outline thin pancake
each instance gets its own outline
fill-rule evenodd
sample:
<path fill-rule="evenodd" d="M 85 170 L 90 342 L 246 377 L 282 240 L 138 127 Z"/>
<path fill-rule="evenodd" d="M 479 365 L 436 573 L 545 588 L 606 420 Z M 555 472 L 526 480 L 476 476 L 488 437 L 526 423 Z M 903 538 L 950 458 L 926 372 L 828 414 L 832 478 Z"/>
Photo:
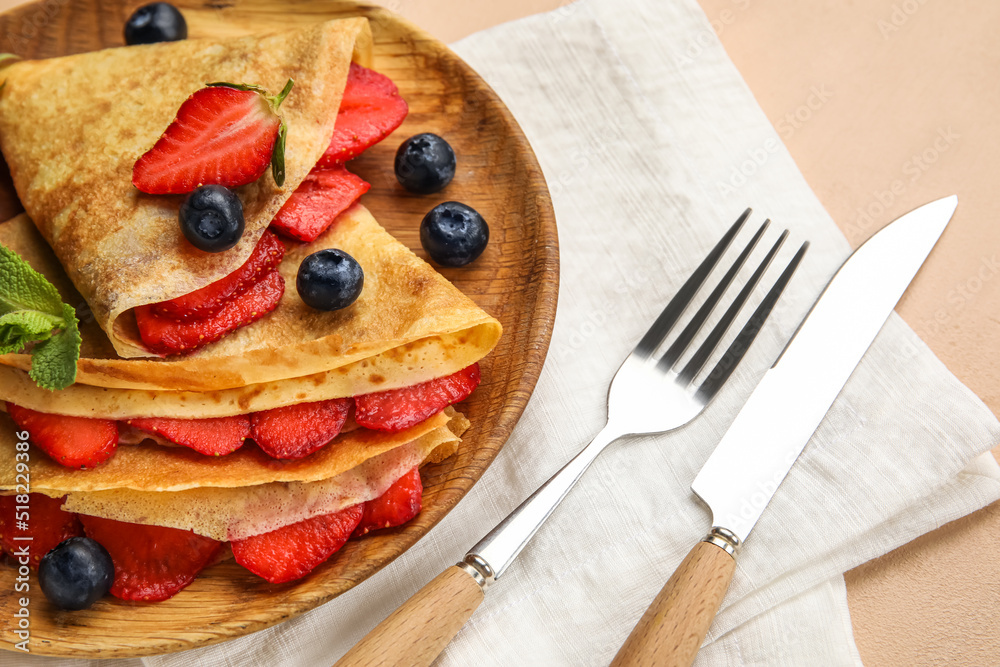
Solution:
<path fill-rule="evenodd" d="M 312 482 L 273 483 L 242 488 L 204 488 L 162 493 L 117 489 L 108 491 L 69 493 L 64 508 L 69 511 L 128 522 L 165 526 L 188 530 L 222 541 L 241 539 L 266 532 L 319 515 L 331 513 L 380 496 L 399 478 L 414 467 L 430 461 L 439 461 L 453 454 L 468 423 L 462 415 L 456 415 L 447 425 L 435 429 L 415 440 L 373 457 L 353 468 L 329 479 Z M 63 495 L 58 491 L 35 489 L 56 497 Z"/>
<path fill-rule="evenodd" d="M 92 470 L 76 470 L 59 465 L 37 448 L 29 449 L 31 487 L 59 493 L 116 489 L 162 492 L 208 487 L 233 488 L 280 482 L 307 482 L 327 479 L 351 469 L 373 457 L 412 441 L 447 423 L 454 412 L 449 409 L 401 433 L 382 433 L 361 428 L 342 434 L 329 444 L 307 457 L 293 461 L 278 461 L 268 456 L 250 442 L 228 456 L 209 457 L 185 448 L 148 445 L 120 447 L 109 461 Z M 12 420 L 4 413 L 0 418 L 0 492 L 16 488 L 16 429 Z"/>
<path fill-rule="evenodd" d="M 371 49 L 367 19 L 355 18 L 318 24 L 304 29 L 220 40 L 189 40 L 111 49 L 46 60 L 17 62 L 3 70 L 4 85 L 0 98 L 0 143 L 20 199 L 91 308 L 98 323 L 109 333 L 117 353 L 124 357 L 151 356 L 123 315 L 138 305 L 156 303 L 187 294 L 229 275 L 244 263 L 272 218 L 316 163 L 329 144 L 355 46 Z M 185 242 L 176 219 L 181 196 L 150 196 L 139 192 L 130 184 L 134 162 L 158 140 L 187 96 L 213 81 L 258 84 L 277 94 L 290 77 L 296 84 L 281 108 L 288 125 L 285 186 L 279 188 L 269 174 L 237 190 L 244 207 L 246 229 L 236 248 L 217 255 L 198 251 Z"/>
<path fill-rule="evenodd" d="M 198 419 L 245 414 L 299 403 L 357 396 L 361 394 L 409 386 L 454 373 L 477 361 L 494 343 L 491 328 L 483 326 L 463 332 L 421 339 L 325 373 L 232 389 L 206 392 L 115 389 L 76 384 L 58 392 L 51 392 L 38 387 L 25 371 L 0 365 L 0 402 L 7 401 L 42 412 L 72 416 L 120 420 L 147 417 Z"/>
<path fill-rule="evenodd" d="M 347 211 L 313 244 L 291 246 L 280 268 L 288 287 L 276 311 L 192 356 L 165 360 L 117 359 L 100 329 L 85 319 L 81 328 L 84 340 L 77 384 L 54 395 L 30 387 L 29 379 L 5 369 L 0 374 L 0 398 L 45 411 L 114 418 L 137 416 L 208 417 L 265 409 L 296 402 L 346 396 L 413 384 L 452 373 L 482 358 L 494 347 L 501 334 L 501 325 L 383 229 L 360 203 Z M 297 266 L 307 254 L 332 246 L 352 254 L 365 271 L 365 286 L 359 299 L 345 311 L 323 312 L 306 307 L 294 289 Z M 23 256 L 58 288 L 68 303 L 75 305 L 82 301 L 24 215 L 0 225 L 0 242 Z M 22 369 L 31 367 L 28 354 L 0 355 L 0 364 Z M 113 391 L 94 387 L 158 390 L 154 393 Z"/>

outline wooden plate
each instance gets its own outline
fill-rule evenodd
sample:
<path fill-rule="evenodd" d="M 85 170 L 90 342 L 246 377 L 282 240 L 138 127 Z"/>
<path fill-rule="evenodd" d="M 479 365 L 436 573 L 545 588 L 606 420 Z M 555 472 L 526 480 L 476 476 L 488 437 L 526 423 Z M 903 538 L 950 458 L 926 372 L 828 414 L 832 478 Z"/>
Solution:
<path fill-rule="evenodd" d="M 272 586 L 231 561 L 209 568 L 193 584 L 169 601 L 149 604 L 126 603 L 110 597 L 81 612 L 59 612 L 49 604 L 31 577 L 30 651 L 37 654 L 79 657 L 123 657 L 151 655 L 200 647 L 257 631 L 312 609 L 363 581 L 419 540 L 466 494 L 498 453 L 521 414 L 537 380 L 548 346 L 555 313 L 558 279 L 558 246 L 552 205 L 539 167 L 522 131 L 493 91 L 457 56 L 421 30 L 381 8 L 348 1 L 266 1 L 197 3 L 175 2 L 187 17 L 190 38 L 268 31 L 334 18 L 361 15 L 370 18 L 375 39 L 375 68 L 392 78 L 411 107 L 409 118 L 394 135 L 352 163 L 353 170 L 374 185 L 363 201 L 390 232 L 426 259 L 417 237 L 420 218 L 437 203 L 454 198 L 479 209 L 490 225 L 491 237 L 487 252 L 470 267 L 441 272 L 504 324 L 504 335 L 498 347 L 482 362 L 484 383 L 462 407 L 473 423 L 457 456 L 424 469 L 424 509 L 418 517 L 400 529 L 349 542 L 333 559 L 299 582 Z M 123 45 L 124 21 L 143 0 L 43 0 L 0 15 L 1 49 L 34 59 Z M 409 195 L 395 181 L 391 160 L 401 139 L 426 130 L 446 136 L 457 152 L 459 173 L 444 193 L 428 196 Z M 16 599 L 13 567 L 0 566 L 0 647 L 12 649 Z"/>

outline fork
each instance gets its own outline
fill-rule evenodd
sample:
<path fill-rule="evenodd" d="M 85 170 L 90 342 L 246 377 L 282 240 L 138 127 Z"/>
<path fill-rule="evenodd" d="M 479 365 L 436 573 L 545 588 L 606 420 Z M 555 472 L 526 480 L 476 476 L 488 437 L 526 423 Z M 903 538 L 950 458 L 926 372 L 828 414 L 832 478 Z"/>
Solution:
<path fill-rule="evenodd" d="M 335 667 L 370 665 L 430 665 L 471 616 L 483 599 L 486 590 L 499 578 L 600 453 L 611 443 L 626 435 L 662 433 L 684 426 L 702 412 L 724 385 L 749 348 L 808 248 L 808 241 L 802 244 L 712 371 L 695 387 L 693 383 L 752 293 L 788 235 L 788 230 L 782 232 L 730 305 L 681 369 L 675 369 L 767 230 L 770 221 L 766 219 L 675 340 L 667 346 L 667 339 L 751 214 L 749 207 L 737 220 L 670 301 L 618 370 L 609 388 L 607 424 L 584 449 L 521 504 L 467 553 L 463 561 L 445 570 L 391 614 L 336 663 Z M 658 358 L 655 353 L 666 344 L 666 349 Z"/>

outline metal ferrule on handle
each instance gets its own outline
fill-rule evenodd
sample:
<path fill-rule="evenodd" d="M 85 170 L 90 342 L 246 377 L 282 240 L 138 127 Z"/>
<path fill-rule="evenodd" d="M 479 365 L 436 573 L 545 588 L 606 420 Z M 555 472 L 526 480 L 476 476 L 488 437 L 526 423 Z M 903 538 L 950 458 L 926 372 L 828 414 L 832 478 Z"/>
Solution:
<path fill-rule="evenodd" d="M 456 566 L 470 575 L 476 582 L 484 593 L 495 580 L 495 574 L 489 563 L 477 555 L 469 553 L 465 556 L 464 560 L 456 564 Z"/>
<path fill-rule="evenodd" d="M 623 435 L 621 431 L 610 428 L 610 423 L 576 456 L 539 488 L 468 552 L 463 562 L 457 565 L 476 579 L 484 591 L 499 578 L 605 447 Z"/>
<path fill-rule="evenodd" d="M 684 667 L 692 664 L 726 592 L 735 569 L 735 556 L 740 542 L 733 533 L 724 528 L 716 527 L 700 542 L 695 545 L 647 609 L 613 660 L 612 667 L 650 667 L 656 665 L 669 665 L 673 667 Z"/>
<path fill-rule="evenodd" d="M 741 546 L 741 542 L 738 536 L 731 531 L 725 528 L 716 526 L 710 532 L 702 541 L 715 545 L 722 549 L 735 558 Z"/>

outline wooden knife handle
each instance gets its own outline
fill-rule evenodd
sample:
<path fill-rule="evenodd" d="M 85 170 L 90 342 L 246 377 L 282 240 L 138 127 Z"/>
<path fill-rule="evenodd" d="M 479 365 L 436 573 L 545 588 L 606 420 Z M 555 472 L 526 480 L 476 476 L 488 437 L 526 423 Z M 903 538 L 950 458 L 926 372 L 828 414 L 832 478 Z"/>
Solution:
<path fill-rule="evenodd" d="M 451 566 L 422 588 L 371 631 L 336 663 L 335 667 L 365 667 L 402 665 L 429 666 L 464 625 L 484 598 L 483 590 L 470 574 L 457 566 Z"/>
<path fill-rule="evenodd" d="M 729 586 L 735 567 L 735 558 L 721 547 L 708 542 L 699 542 L 689 553 L 645 612 L 612 662 L 612 667 L 660 666 L 687 667 L 692 664 Z"/>

